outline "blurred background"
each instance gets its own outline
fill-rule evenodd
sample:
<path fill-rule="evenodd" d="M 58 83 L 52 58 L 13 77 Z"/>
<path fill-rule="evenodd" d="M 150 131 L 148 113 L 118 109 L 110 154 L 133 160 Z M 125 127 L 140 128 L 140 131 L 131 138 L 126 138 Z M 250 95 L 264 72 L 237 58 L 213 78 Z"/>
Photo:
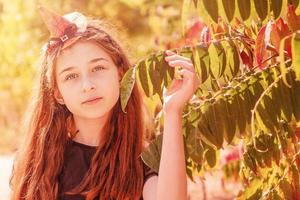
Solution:
<path fill-rule="evenodd" d="M 0 115 L 0 200 L 4 200 L 9 199 L 9 190 L 8 181 L 12 166 L 13 156 L 24 135 L 20 126 L 29 101 L 31 96 L 34 80 L 38 66 L 38 60 L 42 45 L 47 41 L 49 34 L 40 17 L 37 9 L 38 5 L 44 5 L 62 15 L 72 11 L 78 11 L 89 16 L 105 19 L 116 25 L 125 39 L 124 42 L 131 57 L 132 63 L 147 56 L 152 52 L 165 49 L 176 46 L 176 42 L 181 43 L 182 34 L 181 19 L 182 0 L 111 0 L 107 1 L 103 0 L 28 0 L 10 0 L 8 1 L 0 0 Z M 190 199 L 202 199 L 204 193 L 204 197 L 212 196 L 218 193 L 215 189 L 220 187 L 219 176 L 208 175 L 206 178 L 210 182 L 206 189 L 203 182 L 199 179 L 194 183 L 189 182 L 189 189 L 193 194 Z M 233 194 L 220 192 L 219 196 L 213 199 L 231 199 Z M 191 25 L 193 21 L 191 18 Z"/>

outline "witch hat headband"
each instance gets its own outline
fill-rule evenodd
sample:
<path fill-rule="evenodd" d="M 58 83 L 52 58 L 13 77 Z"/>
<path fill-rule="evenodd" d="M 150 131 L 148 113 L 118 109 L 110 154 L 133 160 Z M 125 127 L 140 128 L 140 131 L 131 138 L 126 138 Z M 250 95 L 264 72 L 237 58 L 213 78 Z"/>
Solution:
<path fill-rule="evenodd" d="M 61 45 L 63 49 L 69 46 L 75 42 L 80 38 L 82 37 L 82 33 L 86 30 L 87 26 L 87 19 L 85 16 L 78 12 L 74 12 L 61 16 L 57 14 L 43 6 L 39 6 L 39 8 L 40 14 L 50 33 L 50 39 L 47 45 L 46 49 L 49 54 L 55 47 Z"/>

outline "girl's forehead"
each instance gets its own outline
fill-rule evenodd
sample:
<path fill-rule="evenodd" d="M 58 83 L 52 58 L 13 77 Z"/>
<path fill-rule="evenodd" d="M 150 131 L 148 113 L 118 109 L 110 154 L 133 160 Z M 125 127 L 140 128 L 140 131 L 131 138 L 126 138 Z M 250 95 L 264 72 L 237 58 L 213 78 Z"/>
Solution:
<path fill-rule="evenodd" d="M 77 64 L 90 62 L 92 60 L 98 58 L 102 58 L 110 62 L 112 62 L 111 56 L 107 54 L 103 48 L 95 42 L 91 41 L 78 41 L 69 47 L 61 51 L 56 60 L 57 61 L 56 63 L 58 66 L 63 65 L 68 65 L 73 64 L 71 65 Z"/>

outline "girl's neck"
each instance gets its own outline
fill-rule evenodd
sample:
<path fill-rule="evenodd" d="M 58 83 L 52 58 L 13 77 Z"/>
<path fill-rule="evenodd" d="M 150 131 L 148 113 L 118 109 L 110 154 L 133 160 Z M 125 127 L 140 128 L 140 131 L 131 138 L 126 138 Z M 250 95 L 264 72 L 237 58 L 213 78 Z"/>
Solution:
<path fill-rule="evenodd" d="M 108 114 L 102 117 L 93 119 L 83 118 L 79 116 L 74 116 L 74 122 L 76 127 L 79 131 L 73 139 L 74 141 L 85 144 L 91 146 L 98 146 L 102 136 L 104 132 L 104 127 L 108 119 Z"/>

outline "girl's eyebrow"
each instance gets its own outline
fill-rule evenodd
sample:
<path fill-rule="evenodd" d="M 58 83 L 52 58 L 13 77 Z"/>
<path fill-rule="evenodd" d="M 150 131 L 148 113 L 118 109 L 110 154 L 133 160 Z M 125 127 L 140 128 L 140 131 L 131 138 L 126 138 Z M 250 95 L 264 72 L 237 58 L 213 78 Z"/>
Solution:
<path fill-rule="evenodd" d="M 103 60 L 108 62 L 108 60 L 104 58 L 100 57 L 101 58 L 95 58 L 90 60 L 89 63 L 94 63 L 98 61 L 102 61 Z M 72 67 L 68 67 L 62 70 L 59 74 L 60 75 L 65 72 L 68 71 L 69 71 L 75 68 L 76 67 L 70 66 Z"/>
<path fill-rule="evenodd" d="M 108 62 L 108 60 L 104 58 L 100 57 L 99 58 L 95 58 L 89 61 L 89 63 L 95 63 L 95 62 L 103 60 Z"/>
<path fill-rule="evenodd" d="M 64 69 L 58 74 L 61 75 L 63 73 L 67 71 L 69 71 L 75 68 L 76 67 L 68 67 Z"/>

